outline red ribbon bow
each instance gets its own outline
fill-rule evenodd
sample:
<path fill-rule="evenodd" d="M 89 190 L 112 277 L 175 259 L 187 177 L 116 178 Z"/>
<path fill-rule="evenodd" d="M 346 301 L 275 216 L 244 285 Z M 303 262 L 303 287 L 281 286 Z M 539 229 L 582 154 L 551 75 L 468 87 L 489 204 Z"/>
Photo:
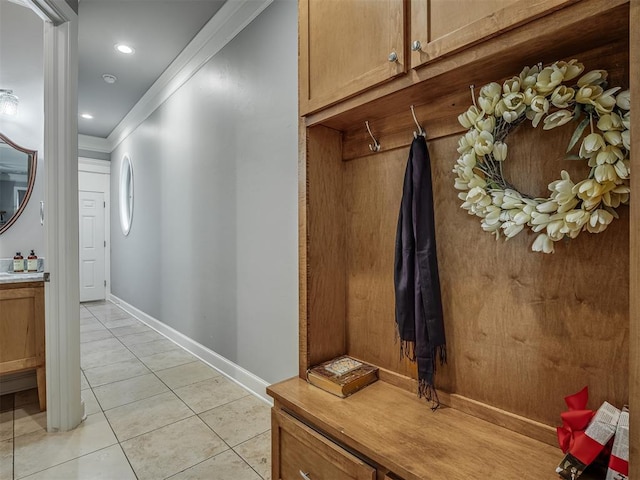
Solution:
<path fill-rule="evenodd" d="M 565 402 L 570 410 L 561 414 L 562 426 L 557 428 L 558 441 L 561 449 L 566 454 L 581 437 L 585 436 L 584 430 L 586 429 L 596 412 L 586 409 L 588 398 L 588 387 L 584 387 L 582 390 L 572 395 L 565 397 Z"/>

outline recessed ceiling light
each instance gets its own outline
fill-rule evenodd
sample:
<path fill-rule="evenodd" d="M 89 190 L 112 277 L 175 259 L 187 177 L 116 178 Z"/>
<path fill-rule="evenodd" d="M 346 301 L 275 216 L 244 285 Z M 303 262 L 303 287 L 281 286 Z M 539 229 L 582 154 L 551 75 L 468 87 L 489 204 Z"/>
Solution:
<path fill-rule="evenodd" d="M 82 116 L 81 117 L 85 119 L 92 119 L 94 118 L 93 115 L 92 115 L 88 113 L 84 113 L 80 115 Z"/>
<path fill-rule="evenodd" d="M 115 75 L 109 74 L 103 74 L 102 77 L 105 82 L 109 84 L 113 84 L 117 81 L 117 77 Z"/>
<path fill-rule="evenodd" d="M 118 52 L 125 54 L 133 54 L 135 51 L 135 49 L 125 44 L 117 44 L 116 43 L 115 48 Z"/>

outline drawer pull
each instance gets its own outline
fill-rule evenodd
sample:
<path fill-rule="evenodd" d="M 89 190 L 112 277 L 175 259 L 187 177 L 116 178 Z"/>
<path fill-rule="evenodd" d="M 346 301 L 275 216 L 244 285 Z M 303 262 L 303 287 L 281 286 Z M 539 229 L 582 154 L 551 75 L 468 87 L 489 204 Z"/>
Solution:
<path fill-rule="evenodd" d="M 304 480 L 311 480 L 311 477 L 309 477 L 309 474 L 304 472 L 301 470 L 299 470 L 299 472 L 301 476 Z"/>

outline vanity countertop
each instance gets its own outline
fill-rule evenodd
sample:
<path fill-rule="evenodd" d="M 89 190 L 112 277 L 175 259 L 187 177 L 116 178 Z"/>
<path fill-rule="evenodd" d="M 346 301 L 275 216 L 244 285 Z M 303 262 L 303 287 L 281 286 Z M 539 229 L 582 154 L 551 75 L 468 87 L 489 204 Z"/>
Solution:
<path fill-rule="evenodd" d="M 0 272 L 0 284 L 14 283 L 18 283 L 35 282 L 44 281 L 44 272 L 28 272 L 22 273 L 4 272 Z"/>

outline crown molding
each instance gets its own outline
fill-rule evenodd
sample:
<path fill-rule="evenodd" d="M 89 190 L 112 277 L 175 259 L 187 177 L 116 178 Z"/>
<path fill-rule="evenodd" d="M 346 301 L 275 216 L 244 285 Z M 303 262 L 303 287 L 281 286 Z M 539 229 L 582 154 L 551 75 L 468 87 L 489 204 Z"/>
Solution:
<path fill-rule="evenodd" d="M 100 137 L 78 134 L 78 150 L 87 150 L 95 152 L 106 153 L 110 153 L 113 149 L 110 142 L 106 139 Z"/>
<path fill-rule="evenodd" d="M 110 134 L 107 138 L 112 151 L 177 90 L 267 7 L 271 4 L 274 0 L 233 0 L 225 3 L 220 9 L 176 58 Z"/>
<path fill-rule="evenodd" d="M 51 22 L 54 26 L 58 26 L 69 21 L 68 9 L 73 8 L 64 0 L 23 0 L 22 3 L 29 7 L 45 21 Z"/>
<path fill-rule="evenodd" d="M 97 173 L 102 174 L 106 174 L 110 175 L 111 171 L 111 162 L 106 160 L 102 160 L 84 157 L 80 156 L 78 159 L 78 170 L 84 172 Z"/>

